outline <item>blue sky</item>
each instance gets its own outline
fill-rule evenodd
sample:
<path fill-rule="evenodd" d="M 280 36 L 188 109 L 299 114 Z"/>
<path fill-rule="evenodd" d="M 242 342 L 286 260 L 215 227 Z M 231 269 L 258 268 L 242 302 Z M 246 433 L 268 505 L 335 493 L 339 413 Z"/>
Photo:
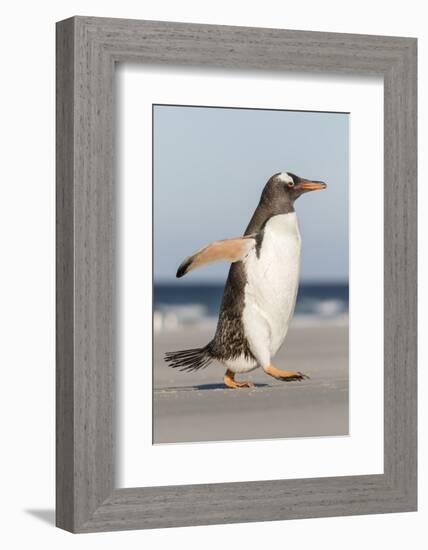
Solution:
<path fill-rule="evenodd" d="M 241 235 L 258 203 L 262 189 L 269 177 L 276 172 L 289 171 L 305 178 L 326 181 L 328 190 L 306 194 L 297 200 L 295 205 L 302 237 L 302 259 L 301 280 L 309 282 L 348 281 L 348 146 L 349 114 L 330 113 L 162 106 L 154 106 L 154 270 L 156 282 L 174 282 L 177 267 L 186 256 L 211 241 Z M 186 283 L 224 282 L 229 265 L 225 263 L 216 263 L 194 271 L 186 276 Z"/>

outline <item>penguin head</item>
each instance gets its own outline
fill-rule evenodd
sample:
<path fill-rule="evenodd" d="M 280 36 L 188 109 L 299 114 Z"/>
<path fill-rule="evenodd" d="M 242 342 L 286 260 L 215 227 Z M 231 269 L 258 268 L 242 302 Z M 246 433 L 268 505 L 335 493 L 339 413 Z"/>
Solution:
<path fill-rule="evenodd" d="M 305 179 L 289 172 L 281 172 L 273 176 L 274 184 L 282 188 L 282 192 L 288 193 L 294 200 L 301 196 L 304 193 L 311 191 L 324 189 L 328 186 L 324 182 Z"/>
<path fill-rule="evenodd" d="M 270 177 L 262 193 L 262 202 L 269 203 L 275 206 L 275 210 L 282 206 L 285 211 L 293 206 L 295 200 L 305 193 L 312 191 L 325 189 L 327 186 L 324 182 L 305 179 L 290 172 L 280 172 Z"/>

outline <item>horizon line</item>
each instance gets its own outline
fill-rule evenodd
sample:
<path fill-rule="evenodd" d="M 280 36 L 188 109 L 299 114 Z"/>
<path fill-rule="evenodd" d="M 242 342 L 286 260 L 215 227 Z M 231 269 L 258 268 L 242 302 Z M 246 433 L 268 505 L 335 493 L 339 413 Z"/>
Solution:
<path fill-rule="evenodd" d="M 210 280 L 182 281 L 178 281 L 175 279 L 164 279 L 160 280 L 154 280 L 152 284 L 157 285 L 184 286 L 194 285 L 201 286 L 218 286 L 226 283 L 226 280 Z M 349 285 L 349 279 L 344 279 L 309 279 L 300 281 L 299 284 L 309 284 L 318 285 L 327 284 L 338 284 Z"/>

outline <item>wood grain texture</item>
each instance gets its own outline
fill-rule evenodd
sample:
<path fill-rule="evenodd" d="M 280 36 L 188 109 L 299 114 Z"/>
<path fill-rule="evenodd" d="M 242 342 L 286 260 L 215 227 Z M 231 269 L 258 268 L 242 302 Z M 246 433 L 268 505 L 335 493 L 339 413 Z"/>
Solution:
<path fill-rule="evenodd" d="M 410 511 L 416 510 L 416 98 L 416 39 L 408 38 L 326 33 L 143 21 L 77 17 L 57 23 L 57 525 L 72 532 L 83 532 L 288 519 L 295 518 Z M 165 487 L 121 489 L 114 488 L 115 426 L 114 420 L 115 312 L 115 217 L 113 102 L 114 63 L 119 61 L 151 64 L 203 66 L 252 71 L 299 71 L 383 75 L 385 93 L 385 382 L 384 475 Z"/>
<path fill-rule="evenodd" d="M 57 34 L 56 47 L 57 62 L 61 69 L 56 72 L 57 109 L 56 114 L 56 288 L 56 463 L 56 495 L 57 525 L 69 530 L 73 528 L 74 490 L 73 476 L 74 468 L 74 458 L 73 453 L 74 445 L 73 428 L 74 406 L 74 357 L 73 342 L 74 326 L 73 303 L 74 288 L 73 273 L 74 257 L 73 234 L 74 217 L 73 212 L 74 188 L 73 183 L 74 135 L 74 119 L 73 96 L 74 83 L 73 24 L 63 25 Z"/>

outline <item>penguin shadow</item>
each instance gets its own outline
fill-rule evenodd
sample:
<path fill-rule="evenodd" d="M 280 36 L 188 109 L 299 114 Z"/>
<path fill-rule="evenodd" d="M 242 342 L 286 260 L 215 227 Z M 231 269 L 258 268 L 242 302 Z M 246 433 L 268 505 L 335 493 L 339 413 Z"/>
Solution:
<path fill-rule="evenodd" d="M 209 390 L 229 390 L 232 388 L 228 388 L 224 383 L 207 383 L 205 384 L 193 385 L 192 388 L 194 390 L 200 390 L 204 391 Z M 263 383 L 254 383 L 254 385 L 250 388 L 239 388 L 240 390 L 245 389 L 253 389 L 267 387 L 270 385 Z"/>

